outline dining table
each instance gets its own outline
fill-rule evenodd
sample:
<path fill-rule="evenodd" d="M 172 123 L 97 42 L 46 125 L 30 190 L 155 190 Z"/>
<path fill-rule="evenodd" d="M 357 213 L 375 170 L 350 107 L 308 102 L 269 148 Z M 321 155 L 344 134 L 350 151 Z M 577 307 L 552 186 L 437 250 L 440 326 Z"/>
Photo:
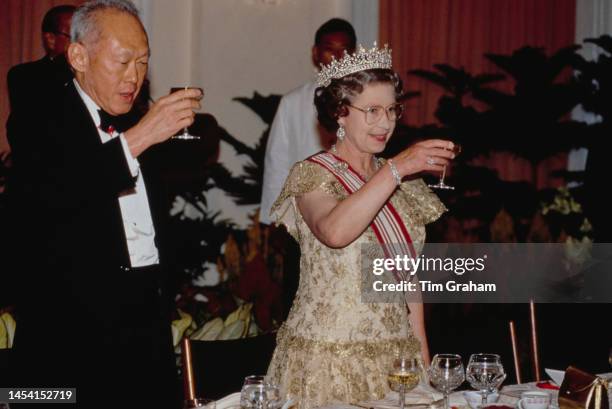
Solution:
<path fill-rule="evenodd" d="M 495 405 L 517 408 L 517 404 L 523 392 L 536 390 L 545 391 L 551 394 L 551 403 L 548 409 L 559 409 L 557 402 L 559 386 L 550 380 L 543 382 L 530 382 L 519 384 L 512 384 L 504 385 L 499 391 L 499 397 Z M 425 382 L 421 382 L 416 388 L 405 394 L 405 409 L 444 409 L 444 402 L 443 395 Z M 317 409 L 398 409 L 398 393 L 391 391 L 383 399 L 366 401 L 338 403 L 323 406 Z M 460 389 L 449 394 L 449 404 L 452 409 L 471 409 L 466 400 L 463 392 L 471 389 Z M 236 392 L 217 401 L 215 409 L 240 409 L 240 393 Z M 612 372 L 597 375 L 612 382 Z M 610 403 L 609 407 L 612 408 L 612 392 L 608 396 Z"/>
<path fill-rule="evenodd" d="M 517 408 L 517 404 L 523 392 L 536 390 L 549 392 L 551 396 L 551 403 L 548 409 L 558 409 L 558 399 L 559 385 L 551 381 L 544 381 L 542 382 L 530 382 L 519 384 L 513 384 L 503 385 L 499 392 L 499 398 L 494 404 L 496 405 Z M 428 384 L 421 383 L 416 389 L 406 394 L 406 409 L 444 409 L 444 404 L 443 395 Z M 383 399 L 378 400 L 328 405 L 319 409 L 398 409 L 398 394 L 395 392 L 389 392 Z M 472 409 L 466 400 L 463 392 L 471 389 L 460 389 L 449 394 L 449 405 L 454 409 Z M 597 375 L 612 382 L 612 372 Z M 612 392 L 608 394 L 610 404 L 609 407 L 612 408 Z"/>

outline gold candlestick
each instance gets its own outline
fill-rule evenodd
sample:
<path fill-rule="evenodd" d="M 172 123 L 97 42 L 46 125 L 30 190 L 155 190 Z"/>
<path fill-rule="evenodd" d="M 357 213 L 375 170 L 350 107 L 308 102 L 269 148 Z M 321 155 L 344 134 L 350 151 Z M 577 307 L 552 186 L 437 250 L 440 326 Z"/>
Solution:
<path fill-rule="evenodd" d="M 184 337 L 182 343 L 182 355 L 183 371 L 184 391 L 187 401 L 195 401 L 195 386 L 194 381 L 192 360 L 190 339 Z"/>
<path fill-rule="evenodd" d="M 522 379 L 520 371 L 520 367 L 517 342 L 515 326 L 514 321 L 509 322 L 511 341 L 513 354 L 515 370 L 517 383 L 520 384 L 522 383 Z"/>
<path fill-rule="evenodd" d="M 537 328 L 536 315 L 535 308 L 535 304 L 532 299 L 530 302 L 530 319 L 531 333 L 531 337 L 533 356 L 533 368 L 536 381 L 541 381 L 540 370 L 540 365 L 538 345 Z"/>

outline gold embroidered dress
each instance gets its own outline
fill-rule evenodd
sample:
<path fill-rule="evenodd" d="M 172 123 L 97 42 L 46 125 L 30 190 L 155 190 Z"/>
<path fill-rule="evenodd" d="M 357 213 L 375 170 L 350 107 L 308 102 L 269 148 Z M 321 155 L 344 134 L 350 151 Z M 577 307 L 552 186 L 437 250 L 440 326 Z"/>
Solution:
<path fill-rule="evenodd" d="M 267 373 L 286 396 L 297 400 L 300 409 L 307 409 L 336 402 L 354 402 L 366 399 L 381 399 L 388 390 L 386 375 L 392 361 L 400 352 L 417 356 L 420 350 L 420 342 L 413 336 L 404 303 L 361 303 L 361 244 L 379 243 L 371 227 L 347 247 L 339 249 L 329 248 L 316 239 L 304 221 L 297 207 L 296 198 L 317 188 L 341 201 L 348 195 L 334 175 L 320 165 L 304 160 L 294 165 L 279 197 L 272 207 L 271 214 L 276 223 L 285 225 L 290 234 L 298 241 L 301 251 L 299 287 L 287 320 L 279 329 L 276 349 Z M 402 183 L 390 199 L 407 227 L 417 252 L 422 249 L 425 238 L 425 224 L 436 220 L 446 209 L 421 179 Z"/>

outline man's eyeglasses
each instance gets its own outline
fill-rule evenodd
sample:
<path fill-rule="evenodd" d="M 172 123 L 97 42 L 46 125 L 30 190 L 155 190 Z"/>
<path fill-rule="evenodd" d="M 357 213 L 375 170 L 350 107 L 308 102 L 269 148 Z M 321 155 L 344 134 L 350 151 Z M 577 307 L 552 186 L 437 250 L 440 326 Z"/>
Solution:
<path fill-rule="evenodd" d="M 67 33 L 59 31 L 54 31 L 56 32 L 52 32 L 57 35 L 61 35 L 67 37 L 69 40 L 71 37 L 69 33 Z"/>
<path fill-rule="evenodd" d="M 399 103 L 394 103 L 385 108 L 379 105 L 372 106 L 364 108 L 357 107 L 349 104 L 348 106 L 355 109 L 359 110 L 365 114 L 365 120 L 368 125 L 374 124 L 380 120 L 385 112 L 389 121 L 396 121 L 401 118 L 404 110 L 403 104 Z"/>

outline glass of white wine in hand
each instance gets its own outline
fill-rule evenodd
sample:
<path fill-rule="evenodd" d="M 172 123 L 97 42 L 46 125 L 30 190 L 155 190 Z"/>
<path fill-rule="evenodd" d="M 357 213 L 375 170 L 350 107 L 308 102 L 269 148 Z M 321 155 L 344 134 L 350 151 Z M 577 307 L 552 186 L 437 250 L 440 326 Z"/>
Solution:
<path fill-rule="evenodd" d="M 387 376 L 389 385 L 391 390 L 399 393 L 399 408 L 404 409 L 405 403 L 405 393 L 410 391 L 416 387 L 419 383 L 421 370 L 416 358 L 399 358 L 394 360 L 392 367 Z"/>
<path fill-rule="evenodd" d="M 430 188 L 450 190 L 454 190 L 455 188 L 454 186 L 446 185 L 444 179 L 445 179 L 446 171 L 446 165 L 445 165 L 442 172 L 438 183 L 433 185 L 428 185 Z M 462 150 L 462 149 L 461 145 L 457 144 L 453 144 L 453 148 L 452 149 L 448 148 L 447 150 L 451 150 L 455 155 L 456 157 Z"/>
<path fill-rule="evenodd" d="M 181 132 L 171 137 L 171 139 L 188 140 L 201 139 L 200 136 L 194 135 L 189 133 L 188 127 L 185 127 Z M 189 86 L 182 87 L 175 87 L 171 88 L 170 92 L 172 93 L 183 90 L 194 89 L 199 89 L 201 93 L 200 97 L 194 98 L 198 101 L 204 97 L 204 92 L 202 88 Z"/>

